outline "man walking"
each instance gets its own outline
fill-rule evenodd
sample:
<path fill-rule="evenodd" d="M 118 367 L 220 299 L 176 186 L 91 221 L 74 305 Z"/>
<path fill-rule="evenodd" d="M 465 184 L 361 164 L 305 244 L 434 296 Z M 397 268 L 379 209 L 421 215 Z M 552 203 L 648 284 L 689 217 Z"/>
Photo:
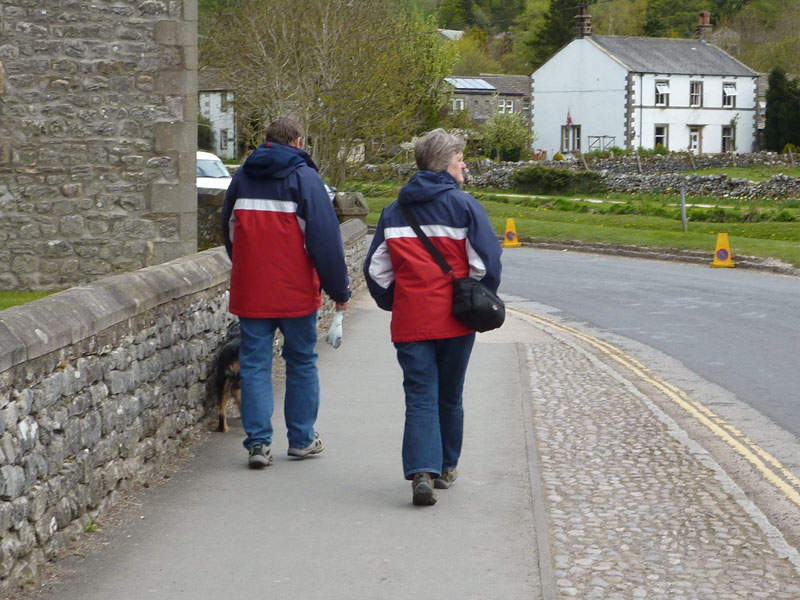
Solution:
<path fill-rule="evenodd" d="M 304 130 L 295 117 L 285 116 L 272 121 L 266 132 L 266 142 L 257 148 L 237 171 L 226 194 L 222 214 L 222 230 L 225 247 L 232 261 L 229 311 L 240 317 L 241 330 L 240 363 L 242 424 L 246 434 L 244 445 L 249 453 L 248 465 L 252 468 L 263 468 L 273 463 L 271 448 L 273 430 L 271 423 L 274 403 L 271 376 L 274 332 L 279 329 L 284 335 L 283 357 L 286 363 L 286 380 L 284 411 L 288 437 L 288 456 L 303 458 L 321 453 L 325 447 L 314 427 L 318 413 L 320 392 L 315 349 L 317 338 L 317 311 L 322 306 L 321 288 L 336 302 L 336 310 L 346 310 L 350 296 L 349 280 L 337 218 L 315 164 L 303 148 Z"/>

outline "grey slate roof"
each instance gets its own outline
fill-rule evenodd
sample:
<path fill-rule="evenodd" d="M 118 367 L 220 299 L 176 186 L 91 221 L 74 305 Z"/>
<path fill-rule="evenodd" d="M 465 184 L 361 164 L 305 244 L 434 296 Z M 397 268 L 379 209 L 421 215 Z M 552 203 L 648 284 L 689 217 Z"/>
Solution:
<path fill-rule="evenodd" d="M 610 36 L 591 36 L 586 39 L 617 59 L 632 71 L 638 73 L 733 76 L 756 77 L 757 73 L 722 50 L 702 40 L 669 38 L 657 38 Z"/>
<path fill-rule="evenodd" d="M 226 80 L 226 78 L 222 71 L 217 69 L 200 69 L 198 72 L 198 91 L 225 91 L 234 89 L 234 86 L 230 85 Z"/>
<path fill-rule="evenodd" d="M 505 95 L 514 95 L 531 96 L 531 80 L 529 76 L 525 75 L 493 74 L 481 73 L 480 78 L 496 88 L 499 93 Z"/>

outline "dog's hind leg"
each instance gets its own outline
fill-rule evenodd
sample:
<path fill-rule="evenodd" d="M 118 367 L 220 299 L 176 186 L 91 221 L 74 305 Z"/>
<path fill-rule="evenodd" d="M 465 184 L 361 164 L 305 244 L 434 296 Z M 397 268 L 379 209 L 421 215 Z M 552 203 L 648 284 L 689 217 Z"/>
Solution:
<path fill-rule="evenodd" d="M 231 394 L 230 385 L 226 382 L 225 386 L 221 395 L 220 400 L 218 419 L 218 426 L 216 431 L 221 432 L 227 432 L 228 430 L 226 412 L 226 406 Z"/>

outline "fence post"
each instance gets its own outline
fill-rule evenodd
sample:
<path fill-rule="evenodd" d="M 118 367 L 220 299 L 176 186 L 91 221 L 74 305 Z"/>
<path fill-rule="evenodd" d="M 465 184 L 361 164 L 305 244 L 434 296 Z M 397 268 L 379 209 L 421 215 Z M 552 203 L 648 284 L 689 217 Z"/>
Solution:
<path fill-rule="evenodd" d="M 686 205 L 685 199 L 686 197 L 686 187 L 684 183 L 680 189 L 681 209 L 682 231 L 687 233 Z"/>

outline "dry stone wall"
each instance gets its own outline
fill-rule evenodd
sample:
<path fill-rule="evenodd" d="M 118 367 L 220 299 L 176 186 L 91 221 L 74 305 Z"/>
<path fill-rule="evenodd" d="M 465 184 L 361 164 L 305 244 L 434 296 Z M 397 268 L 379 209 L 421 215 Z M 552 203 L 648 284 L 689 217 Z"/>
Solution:
<path fill-rule="evenodd" d="M 3 0 L 0 4 L 0 289 L 38 289 L 61 288 L 167 261 L 196 251 L 196 195 L 195 190 L 197 26 L 197 0 L 146 0 L 137 2 L 110 0 Z"/>
<path fill-rule="evenodd" d="M 534 166 L 541 166 L 581 171 L 587 169 L 600 173 L 610 191 L 628 193 L 675 192 L 684 186 L 689 196 L 705 196 L 784 199 L 800 197 L 800 178 L 778 174 L 763 182 L 753 182 L 746 179 L 729 177 L 723 174 L 707 175 L 689 174 L 685 172 L 706 168 L 719 168 L 757 164 L 789 168 L 795 165 L 795 157 L 766 152 L 742 155 L 714 155 L 697 157 L 686 154 L 657 155 L 645 157 L 627 156 L 582 160 L 510 162 L 496 162 L 489 160 L 469 161 L 466 186 L 480 188 L 513 189 L 512 176 L 517 170 Z M 414 164 L 394 164 L 390 165 L 364 165 L 359 176 L 375 179 L 384 178 L 406 180 L 415 169 Z"/>
<path fill-rule="evenodd" d="M 223 248 L 219 247 L 131 273 L 105 277 L 85 286 L 72 288 L 32 303 L 0 311 L 0 598 L 21 583 L 36 578 L 42 564 L 84 533 L 88 522 L 99 519 L 130 489 L 153 478 L 209 423 L 203 416 L 214 413 L 208 384 L 215 356 L 232 316 L 227 311 L 230 263 Z M 364 287 L 361 269 L 366 253 L 366 224 L 352 219 L 341 226 L 353 291 Z M 328 299 L 319 314 L 318 336 L 325 338 L 335 305 Z M 275 347 L 277 371 L 281 342 L 277 338 Z"/>

